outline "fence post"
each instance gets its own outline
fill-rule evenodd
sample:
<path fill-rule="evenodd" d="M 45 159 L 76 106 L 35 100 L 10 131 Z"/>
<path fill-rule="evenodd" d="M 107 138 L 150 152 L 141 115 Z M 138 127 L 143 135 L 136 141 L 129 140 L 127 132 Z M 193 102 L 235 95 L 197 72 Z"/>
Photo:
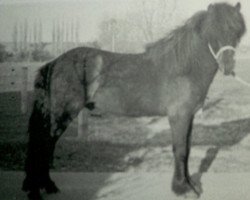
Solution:
<path fill-rule="evenodd" d="M 82 109 L 78 115 L 78 131 L 77 138 L 79 139 L 83 138 L 84 134 L 86 137 L 88 134 L 88 110 L 86 109 Z"/>
<path fill-rule="evenodd" d="M 22 114 L 26 114 L 27 112 L 28 96 L 28 67 L 22 67 L 21 78 L 21 83 L 22 81 L 21 88 L 21 110 Z"/>

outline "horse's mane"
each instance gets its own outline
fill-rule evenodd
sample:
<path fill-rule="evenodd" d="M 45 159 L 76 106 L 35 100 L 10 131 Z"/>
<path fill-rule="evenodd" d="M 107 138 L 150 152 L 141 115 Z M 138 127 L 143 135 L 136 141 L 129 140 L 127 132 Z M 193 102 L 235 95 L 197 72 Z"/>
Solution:
<path fill-rule="evenodd" d="M 146 46 L 145 54 L 149 56 L 154 59 L 159 59 L 163 54 L 168 60 L 169 64 L 169 68 L 172 68 L 175 72 L 179 72 L 185 70 L 189 70 L 190 64 L 189 62 L 200 62 L 199 60 L 195 60 L 202 49 L 200 48 L 207 48 L 207 44 L 210 36 L 219 40 L 223 37 L 219 29 L 210 26 L 216 23 L 220 25 L 225 29 L 233 26 L 235 30 L 239 30 L 238 39 L 242 36 L 245 31 L 245 26 L 243 18 L 241 19 L 235 18 L 231 11 L 233 7 L 226 3 L 217 3 L 214 10 L 215 15 L 209 15 L 209 10 L 200 11 L 195 14 L 184 23 L 183 25 L 176 28 L 169 33 L 163 38 L 157 41 Z M 221 22 L 218 18 L 222 17 L 229 19 L 225 22 Z M 236 40 L 237 38 L 232 38 Z"/>
<path fill-rule="evenodd" d="M 152 55 L 152 57 L 158 57 L 163 55 L 168 56 L 172 56 L 173 61 L 177 61 L 178 58 L 178 65 L 174 66 L 184 70 L 183 66 L 187 61 L 190 56 L 190 55 L 195 53 L 194 50 L 193 46 L 194 44 L 194 40 L 200 40 L 200 30 L 202 21 L 205 19 L 206 15 L 206 11 L 200 11 L 194 15 L 189 19 L 185 22 L 185 24 L 173 30 L 169 33 L 163 38 L 153 43 L 146 45 L 146 50 L 145 54 Z M 172 65 L 168 67 L 173 67 Z"/>
<path fill-rule="evenodd" d="M 193 31 L 199 31 L 198 29 L 200 28 L 199 25 L 206 15 L 206 11 L 200 11 L 194 15 L 189 19 L 185 22 L 185 24 L 176 28 L 170 32 L 163 38 L 155 42 L 146 45 L 146 52 L 148 52 L 154 49 L 154 48 L 158 48 L 162 46 L 162 47 L 166 47 L 166 45 L 174 45 L 170 47 L 172 47 L 176 46 L 179 44 L 183 44 L 183 42 L 185 43 L 189 41 L 190 43 L 190 40 L 188 40 L 188 36 L 193 34 Z"/>

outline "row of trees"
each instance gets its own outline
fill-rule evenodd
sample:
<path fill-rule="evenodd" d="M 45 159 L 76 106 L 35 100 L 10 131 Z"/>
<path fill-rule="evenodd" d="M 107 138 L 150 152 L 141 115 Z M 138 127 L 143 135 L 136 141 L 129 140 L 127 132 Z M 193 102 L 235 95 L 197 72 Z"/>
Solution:
<path fill-rule="evenodd" d="M 107 50 L 121 52 L 135 52 L 143 50 L 145 44 L 151 43 L 160 38 L 173 27 L 174 22 L 177 4 L 177 0 L 155 0 L 153 5 L 151 1 L 142 0 L 140 1 L 135 1 L 133 6 L 139 9 L 135 12 L 131 12 L 132 9 L 128 6 L 128 11 L 126 16 L 122 18 L 111 18 L 106 20 L 101 23 L 100 27 L 99 42 L 102 48 Z"/>
<path fill-rule="evenodd" d="M 0 44 L 0 63 L 6 61 L 7 60 L 10 55 L 11 57 L 10 53 L 7 52 L 5 46 L 2 44 Z"/>
<path fill-rule="evenodd" d="M 77 20 L 69 22 L 61 21 L 55 21 L 53 22 L 52 35 L 52 46 L 53 50 L 52 51 L 54 55 L 57 55 L 62 53 L 66 51 L 79 45 L 80 43 L 80 38 L 79 40 L 80 34 L 80 26 L 79 19 L 77 19 Z"/>
<path fill-rule="evenodd" d="M 12 39 L 13 47 L 12 49 L 13 59 L 18 60 L 26 60 L 31 61 L 29 60 L 38 61 L 47 60 L 68 50 L 69 49 L 79 45 L 79 33 L 80 27 L 79 20 L 72 21 L 67 23 L 64 21 L 54 20 L 52 26 L 52 32 L 51 34 L 52 38 L 52 42 L 44 42 L 43 37 L 43 25 L 40 19 L 31 24 L 26 20 L 22 21 L 24 22 L 15 23 L 13 28 Z"/>
<path fill-rule="evenodd" d="M 176 16 L 174 16 L 177 4 L 177 0 L 155 0 L 153 4 L 145 0 L 141 0 L 139 1 L 135 1 L 133 6 L 139 9 L 135 12 L 131 12 L 131 7 L 127 6 L 127 15 L 122 18 L 110 18 L 102 21 L 99 27 L 100 32 L 97 41 L 93 42 L 87 45 L 106 50 L 123 53 L 128 52 L 132 53 L 140 51 L 143 49 L 145 44 L 150 43 L 163 36 L 171 27 L 171 23 Z M 27 19 L 22 22 L 16 23 L 13 28 L 13 32 L 12 36 L 13 40 L 13 48 L 12 59 L 19 60 L 40 61 L 47 60 L 64 52 L 72 48 L 80 45 L 80 25 L 79 20 L 65 21 L 56 20 L 52 21 L 51 38 L 53 39 L 48 43 L 43 42 L 43 25 L 40 19 L 30 23 Z M 0 46 L 0 62 L 10 57 L 3 46 Z"/>
<path fill-rule="evenodd" d="M 31 27 L 27 20 L 24 21 L 20 23 L 16 22 L 13 28 L 12 38 L 13 46 L 13 59 L 18 60 L 36 60 L 34 61 L 45 59 L 51 56 L 47 53 L 43 52 L 45 45 L 42 41 L 42 36 L 43 28 L 42 24 L 40 20 L 35 22 L 34 23 Z"/>

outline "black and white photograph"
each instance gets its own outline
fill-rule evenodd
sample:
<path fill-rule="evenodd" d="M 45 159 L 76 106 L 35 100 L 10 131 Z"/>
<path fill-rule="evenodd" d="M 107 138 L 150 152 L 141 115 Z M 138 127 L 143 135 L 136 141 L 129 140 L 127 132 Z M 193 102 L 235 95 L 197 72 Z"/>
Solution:
<path fill-rule="evenodd" d="M 250 35 L 248 31 L 250 26 L 250 2 L 245 0 L 0 0 L 0 200 L 194 200 L 250 200 Z"/>

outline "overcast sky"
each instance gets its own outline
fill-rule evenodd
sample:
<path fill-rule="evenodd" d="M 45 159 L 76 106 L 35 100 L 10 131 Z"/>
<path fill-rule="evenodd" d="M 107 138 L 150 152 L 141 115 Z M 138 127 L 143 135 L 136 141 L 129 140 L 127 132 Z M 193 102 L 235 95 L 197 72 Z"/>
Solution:
<path fill-rule="evenodd" d="M 125 16 L 128 11 L 128 8 L 136 12 L 138 8 L 132 4 L 135 2 L 140 0 L 0 0 L 0 41 L 12 41 L 12 32 L 15 22 L 23 22 L 26 18 L 31 24 L 36 20 L 41 20 L 43 24 L 43 39 L 49 41 L 51 40 L 51 32 L 53 20 L 58 19 L 68 21 L 79 19 L 81 28 L 80 33 L 80 40 L 84 42 L 95 40 L 98 36 L 98 26 L 102 20 L 108 17 L 120 17 Z M 177 12 L 179 16 L 175 24 L 180 24 L 182 20 L 186 19 L 199 10 L 205 10 L 209 4 L 215 2 L 219 2 L 216 0 L 177 0 Z M 247 26 L 249 30 L 250 12 L 250 0 L 241 0 L 242 8 L 242 13 L 244 14 Z M 250 43 L 250 34 L 247 33 L 243 41 L 245 43 Z M 237 3 L 239 1 L 233 0 L 227 0 L 223 2 Z M 154 0 L 149 0 L 150 3 L 154 4 Z"/>

